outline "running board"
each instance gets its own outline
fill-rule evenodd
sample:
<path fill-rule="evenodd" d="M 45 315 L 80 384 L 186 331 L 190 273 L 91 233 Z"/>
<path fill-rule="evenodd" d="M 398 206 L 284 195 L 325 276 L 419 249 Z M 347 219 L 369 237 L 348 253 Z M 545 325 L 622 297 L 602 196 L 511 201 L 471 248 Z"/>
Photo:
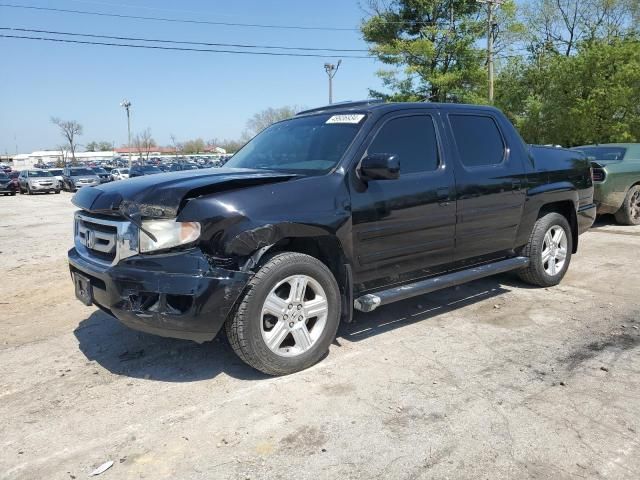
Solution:
<path fill-rule="evenodd" d="M 528 266 L 530 258 L 520 256 L 447 274 L 369 294 L 357 298 L 354 302 L 354 309 L 364 312 L 371 312 L 380 306 L 464 283 L 474 280 Z"/>

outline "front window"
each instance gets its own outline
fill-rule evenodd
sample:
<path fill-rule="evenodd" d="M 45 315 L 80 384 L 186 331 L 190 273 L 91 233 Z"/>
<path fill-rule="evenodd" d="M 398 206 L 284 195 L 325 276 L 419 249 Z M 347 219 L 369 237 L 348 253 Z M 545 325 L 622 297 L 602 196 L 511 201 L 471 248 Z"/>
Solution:
<path fill-rule="evenodd" d="M 625 154 L 627 149 L 622 147 L 611 147 L 600 146 L 596 147 L 577 147 L 574 149 L 582 152 L 591 159 L 598 161 L 619 161 L 623 160 Z"/>
<path fill-rule="evenodd" d="M 60 168 L 60 170 L 49 170 L 50 173 L 55 176 L 60 176 L 64 173 L 63 172 Z"/>
<path fill-rule="evenodd" d="M 107 174 L 106 170 L 102 168 L 97 167 L 92 170 L 97 174 Z"/>
<path fill-rule="evenodd" d="M 146 173 L 162 173 L 161 170 L 154 166 L 148 165 L 143 165 L 135 168 L 135 170 Z"/>
<path fill-rule="evenodd" d="M 118 172 L 121 174 L 127 174 L 129 173 L 129 169 L 123 169 Z"/>
<path fill-rule="evenodd" d="M 48 177 L 52 177 L 51 173 L 47 171 L 29 171 L 28 173 L 28 177 L 33 178 Z"/>
<path fill-rule="evenodd" d="M 9 177 L 5 174 L 1 172 L 0 173 L 0 180 L 9 180 Z"/>
<path fill-rule="evenodd" d="M 87 168 L 78 168 L 76 169 L 72 169 L 70 172 L 70 176 L 93 175 L 95 175 L 95 173 L 91 170 Z"/>
<path fill-rule="evenodd" d="M 264 169 L 307 174 L 318 174 L 327 172 L 336 166 L 354 139 L 363 122 L 365 115 L 360 114 L 336 115 L 324 114 L 307 117 L 295 118 L 272 125 L 259 134 L 240 150 L 225 165 L 232 168 Z"/>

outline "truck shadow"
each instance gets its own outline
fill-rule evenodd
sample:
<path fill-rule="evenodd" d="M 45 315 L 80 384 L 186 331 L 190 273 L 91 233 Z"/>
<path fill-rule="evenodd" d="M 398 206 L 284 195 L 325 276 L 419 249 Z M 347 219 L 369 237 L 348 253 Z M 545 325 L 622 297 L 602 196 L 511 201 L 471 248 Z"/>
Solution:
<path fill-rule="evenodd" d="M 613 214 L 609 214 L 605 215 L 598 215 L 594 223 L 591 228 L 594 229 L 601 228 L 607 226 L 613 225 L 614 226 L 619 225 L 615 218 Z"/>
<path fill-rule="evenodd" d="M 177 382 L 190 382 L 216 378 L 221 372 L 240 379 L 255 380 L 269 377 L 244 364 L 234 353 L 228 344 L 224 335 L 219 335 L 214 341 L 201 344 L 185 340 L 165 338 L 132 330 L 104 312 L 97 310 L 79 324 L 74 333 L 79 343 L 79 348 L 88 360 L 94 361 L 112 373 L 133 378 L 143 378 L 152 381 Z"/>
<path fill-rule="evenodd" d="M 421 296 L 387 305 L 379 308 L 369 313 L 355 312 L 353 322 L 349 324 L 342 324 L 338 334 L 338 343 L 341 338 L 353 343 L 418 322 L 433 320 L 442 315 L 469 305 L 499 296 L 509 291 L 507 287 L 526 288 L 530 286 L 521 282 L 512 274 L 501 274 L 454 287 L 445 289 Z"/>
<path fill-rule="evenodd" d="M 190 341 L 158 337 L 130 329 L 105 313 L 97 310 L 79 324 L 74 333 L 79 343 L 79 348 L 88 360 L 94 361 L 113 374 L 156 381 L 173 382 L 192 382 L 215 378 L 221 373 L 243 380 L 261 380 L 269 377 L 244 364 L 234 353 L 222 333 L 214 341 L 199 345 Z M 356 342 L 420 321 L 436 320 L 441 315 L 459 308 L 495 297 L 509 291 L 509 285 L 518 288 L 528 287 L 510 274 L 503 274 L 382 307 L 368 314 L 356 312 L 353 324 L 341 324 L 335 344 L 340 345 L 341 341 Z"/>

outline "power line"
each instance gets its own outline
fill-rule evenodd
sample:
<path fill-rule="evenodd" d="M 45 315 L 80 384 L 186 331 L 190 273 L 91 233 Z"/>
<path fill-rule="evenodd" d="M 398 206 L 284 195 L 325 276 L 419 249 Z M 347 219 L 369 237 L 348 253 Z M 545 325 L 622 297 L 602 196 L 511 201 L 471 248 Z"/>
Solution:
<path fill-rule="evenodd" d="M 368 52 L 368 49 L 347 49 L 325 48 L 303 47 L 261 45 L 222 43 L 199 42 L 193 41 L 183 41 L 162 39 L 116 36 L 79 33 L 32 29 L 8 27 L 0 27 L 0 30 L 19 32 L 39 33 L 70 36 L 97 38 L 116 40 L 150 42 L 173 44 L 196 45 L 221 47 L 244 48 L 274 49 L 289 50 L 312 51 L 345 52 Z"/>
<path fill-rule="evenodd" d="M 215 49 L 203 49 L 184 47 L 172 47 L 152 45 L 142 45 L 118 43 L 77 40 L 57 38 L 0 34 L 0 38 L 25 39 L 40 41 L 45 41 L 75 44 L 94 45 L 131 48 L 195 52 L 218 53 L 253 55 L 274 56 L 291 57 L 304 57 L 327 58 L 331 56 L 326 55 L 306 53 L 263 52 L 253 51 L 246 51 Z M 342 58 L 363 59 L 371 59 L 372 57 L 368 56 L 348 55 L 341 55 Z"/>
<path fill-rule="evenodd" d="M 66 13 L 128 19 L 145 20 L 178 23 L 204 24 L 211 25 L 260 28 L 279 29 L 308 30 L 343 31 L 360 31 L 357 28 L 318 26 L 283 25 L 247 23 L 226 22 L 203 20 L 181 19 L 162 17 L 154 17 L 135 15 L 108 13 L 80 10 L 33 6 L 2 3 L 0 7 L 46 11 L 61 13 Z"/>
<path fill-rule="evenodd" d="M 3 3 L 0 7 L 56 12 L 57 13 L 66 13 L 130 19 L 154 21 L 178 23 L 206 24 L 211 25 L 244 27 L 257 28 L 280 29 L 309 30 L 334 31 L 353 31 L 360 32 L 360 28 L 348 27 L 312 26 L 246 23 L 185 19 L 161 17 L 153 17 L 138 15 L 108 13 L 82 10 L 35 6 Z M 393 21 L 384 19 L 384 23 L 388 24 L 409 25 L 438 26 L 440 22 L 434 21 L 408 20 L 402 21 Z M 117 5 L 100 2 L 92 2 L 95 3 L 102 3 L 105 5 Z M 151 8 L 149 7 L 134 7 L 137 8 Z"/>

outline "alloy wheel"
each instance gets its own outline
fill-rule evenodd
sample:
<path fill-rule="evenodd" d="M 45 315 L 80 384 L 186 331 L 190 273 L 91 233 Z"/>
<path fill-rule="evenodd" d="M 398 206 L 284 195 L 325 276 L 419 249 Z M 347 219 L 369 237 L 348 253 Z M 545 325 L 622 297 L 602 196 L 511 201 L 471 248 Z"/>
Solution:
<path fill-rule="evenodd" d="M 546 273 L 551 276 L 555 276 L 561 271 L 566 261 L 568 241 L 564 229 L 558 225 L 553 225 L 546 233 L 544 237 L 542 256 L 542 261 L 543 267 Z"/>
<path fill-rule="evenodd" d="M 630 200 L 630 215 L 632 219 L 637 221 L 640 220 L 640 189 L 633 194 Z"/>
<path fill-rule="evenodd" d="M 278 355 L 290 357 L 300 355 L 311 349 L 321 336 L 327 322 L 328 306 L 326 293 L 319 283 L 311 277 L 306 275 L 293 275 L 279 282 L 268 294 L 263 305 L 261 313 L 261 331 L 264 342 L 270 350 Z"/>

